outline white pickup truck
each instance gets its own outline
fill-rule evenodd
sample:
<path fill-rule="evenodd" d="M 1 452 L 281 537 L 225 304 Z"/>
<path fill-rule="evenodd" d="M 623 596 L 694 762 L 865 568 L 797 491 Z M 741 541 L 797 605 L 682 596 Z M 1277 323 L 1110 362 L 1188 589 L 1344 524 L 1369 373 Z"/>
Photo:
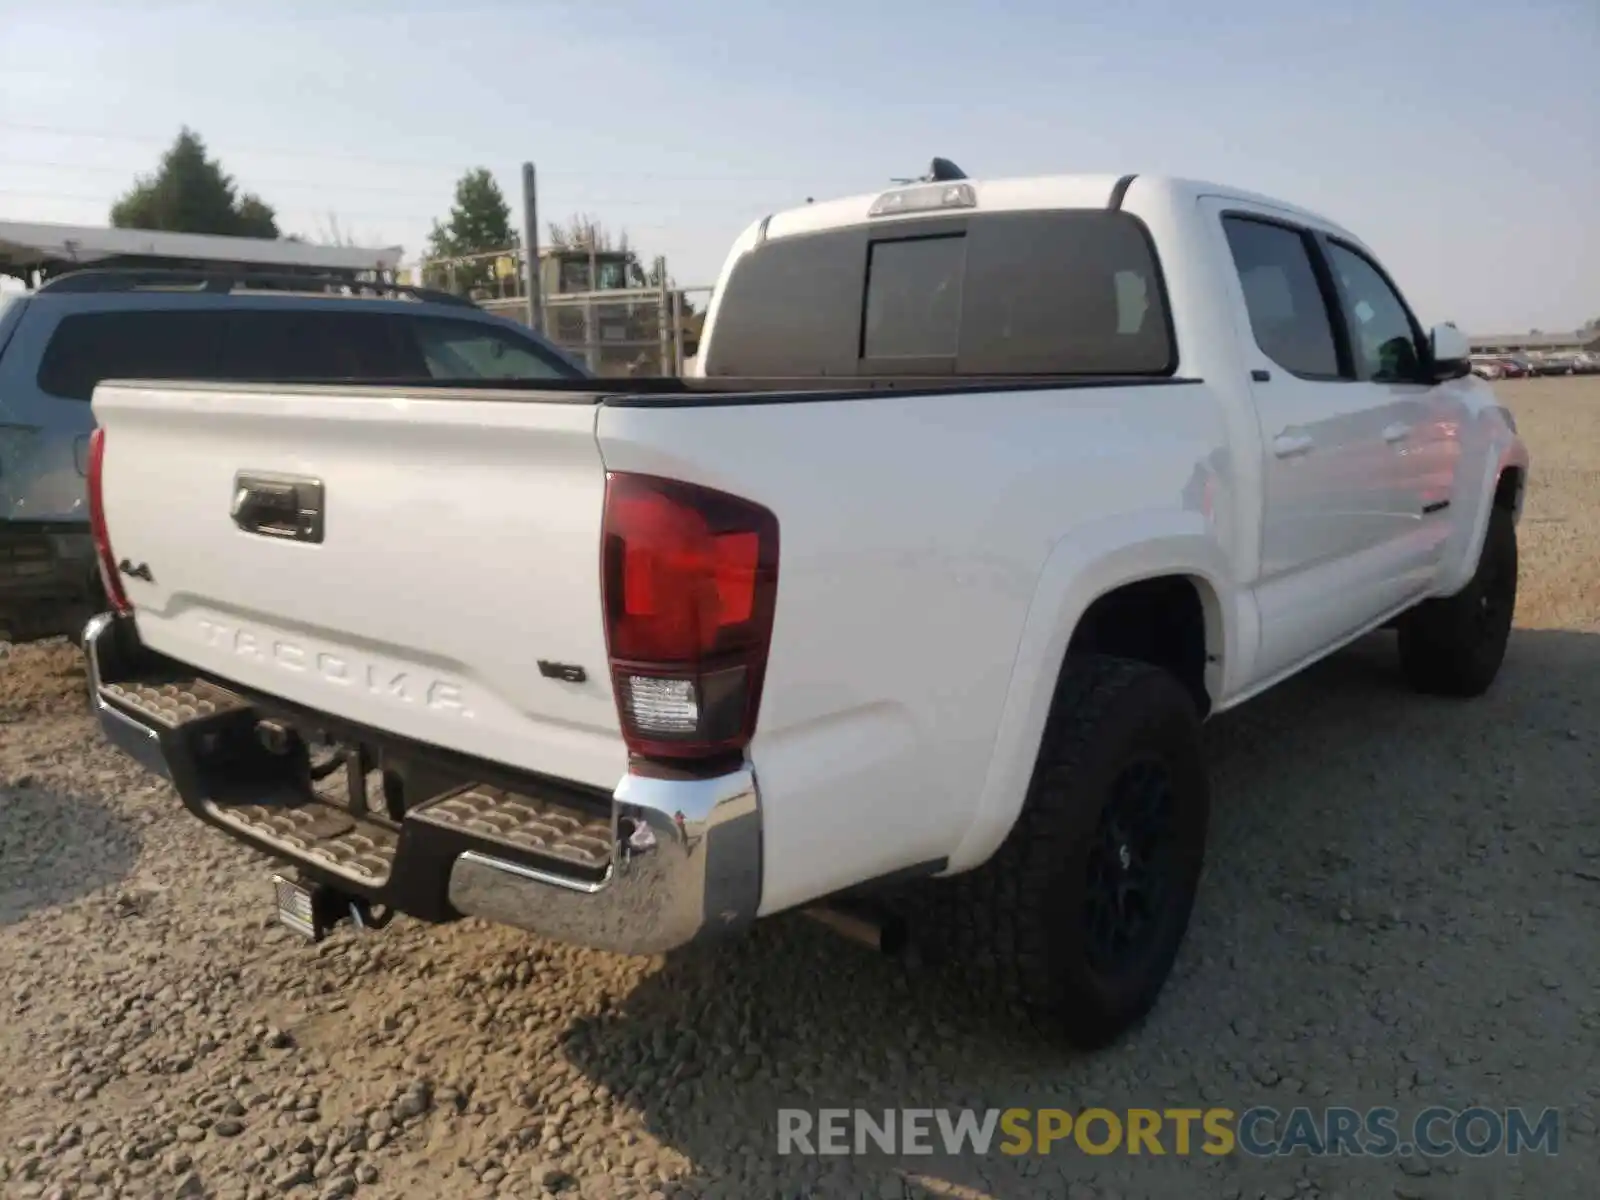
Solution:
<path fill-rule="evenodd" d="M 113 608 L 85 632 L 94 704 L 108 738 L 170 781 L 194 815 L 295 868 L 276 879 L 281 917 L 316 937 L 343 914 L 376 925 L 396 911 L 434 922 L 471 914 L 614 952 L 656 954 L 798 908 L 886 927 L 874 895 L 916 895 L 909 935 L 966 961 L 1043 1026 L 1080 1045 L 1102 1045 L 1149 1011 L 1174 961 L 1197 891 L 1210 802 L 1200 725 L 1375 628 L 1395 627 L 1405 676 L 1423 693 L 1469 697 L 1491 685 L 1512 628 L 1527 452 L 1452 324 L 1424 330 L 1370 250 L 1350 231 L 1301 208 L 1219 186 L 1154 177 L 1069 176 L 981 182 L 949 177 L 771 215 L 738 238 L 716 287 L 693 378 L 500 386 L 113 382 L 96 389 L 90 491 L 98 553 Z"/>

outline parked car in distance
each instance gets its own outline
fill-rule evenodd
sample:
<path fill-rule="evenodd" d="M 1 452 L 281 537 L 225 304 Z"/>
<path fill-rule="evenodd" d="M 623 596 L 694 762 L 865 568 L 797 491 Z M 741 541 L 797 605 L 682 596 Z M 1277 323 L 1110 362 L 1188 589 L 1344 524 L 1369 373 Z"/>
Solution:
<path fill-rule="evenodd" d="M 1488 380 L 1497 380 L 1506 376 L 1507 372 L 1505 364 L 1500 360 L 1492 356 L 1482 355 L 1473 355 L 1470 360 L 1472 373 L 1480 378 Z"/>
<path fill-rule="evenodd" d="M 32 293 L 7 295 L 0 310 L 0 638 L 13 641 L 80 633 L 87 617 L 105 607 L 91 546 L 84 479 L 93 418 L 89 401 L 101 378 L 205 379 L 251 381 L 422 379 L 526 381 L 587 378 L 586 370 L 532 331 L 445 293 L 307 276 L 255 273 L 89 270 L 59 276 Z"/>
<path fill-rule="evenodd" d="M 435 922 L 470 914 L 601 949 L 647 955 L 731 934 L 772 913 L 820 907 L 891 948 L 909 939 L 937 948 L 1048 1032 L 1089 1047 L 1109 1041 L 1152 1008 L 1172 968 L 1197 894 L 1211 805 L 1202 721 L 1253 698 L 1367 632 L 1393 625 L 1404 676 L 1417 691 L 1465 698 L 1489 689 L 1505 656 L 1517 590 L 1516 537 L 1529 458 L 1510 413 L 1469 369 L 1469 342 L 1453 324 L 1423 327 L 1374 253 L 1352 231 L 1301 207 L 1224 186 L 1138 175 L 971 181 L 936 163 L 931 181 L 771 214 L 733 244 L 709 307 L 693 378 L 520 383 L 496 388 L 101 383 L 89 465 L 98 554 L 112 608 L 84 636 L 99 722 L 110 741 L 168 779 L 195 818 L 287 864 L 274 886 L 280 921 L 315 939 L 342 917 L 405 912 Z"/>

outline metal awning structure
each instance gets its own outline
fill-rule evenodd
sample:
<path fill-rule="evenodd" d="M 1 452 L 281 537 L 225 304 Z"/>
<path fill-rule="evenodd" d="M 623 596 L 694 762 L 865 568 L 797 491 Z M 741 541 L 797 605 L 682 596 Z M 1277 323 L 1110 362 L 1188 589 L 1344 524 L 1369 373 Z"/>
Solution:
<path fill-rule="evenodd" d="M 215 264 L 331 272 L 395 272 L 401 258 L 402 247 L 364 248 L 314 245 L 295 241 L 99 227 L 82 227 L 48 223 L 0 221 L 0 272 L 19 274 L 38 270 L 51 275 L 76 266 L 100 265 L 157 266 L 179 265 L 198 267 Z"/>

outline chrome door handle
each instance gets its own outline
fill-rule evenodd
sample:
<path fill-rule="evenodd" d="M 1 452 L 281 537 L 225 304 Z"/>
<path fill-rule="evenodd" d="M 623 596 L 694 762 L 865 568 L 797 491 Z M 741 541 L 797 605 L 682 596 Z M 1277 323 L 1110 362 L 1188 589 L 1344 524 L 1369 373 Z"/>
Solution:
<path fill-rule="evenodd" d="M 1386 443 L 1393 444 L 1403 441 L 1411 434 L 1411 428 L 1409 424 L 1397 422 L 1389 425 L 1383 431 L 1383 438 Z"/>
<path fill-rule="evenodd" d="M 1303 433 L 1291 433 L 1285 432 L 1275 438 L 1273 444 L 1274 454 L 1279 458 L 1287 458 L 1305 454 L 1312 450 L 1315 444 L 1311 435 Z"/>

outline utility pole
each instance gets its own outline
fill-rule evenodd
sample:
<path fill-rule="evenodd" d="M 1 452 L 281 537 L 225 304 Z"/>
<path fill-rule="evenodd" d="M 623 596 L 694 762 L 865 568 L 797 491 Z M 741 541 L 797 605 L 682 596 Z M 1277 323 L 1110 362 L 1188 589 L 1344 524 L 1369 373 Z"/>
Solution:
<path fill-rule="evenodd" d="M 523 204 L 524 213 L 523 230 L 523 270 L 528 324 L 537 333 L 543 333 L 541 284 L 538 248 L 539 231 L 536 195 L 536 172 L 533 162 L 524 162 L 522 170 Z"/>
<path fill-rule="evenodd" d="M 587 366 L 595 374 L 600 374 L 601 356 L 599 314 L 595 294 L 598 290 L 598 251 L 595 225 L 590 221 L 587 231 L 588 268 L 586 298 L 584 305 L 585 331 L 585 354 Z"/>
<path fill-rule="evenodd" d="M 661 375 L 677 374 L 673 344 L 674 331 L 668 325 L 674 318 L 673 295 L 671 291 L 667 273 L 667 261 L 665 256 L 658 256 L 655 261 L 655 270 L 658 276 L 659 291 L 658 302 L 658 321 L 660 364 Z"/>

